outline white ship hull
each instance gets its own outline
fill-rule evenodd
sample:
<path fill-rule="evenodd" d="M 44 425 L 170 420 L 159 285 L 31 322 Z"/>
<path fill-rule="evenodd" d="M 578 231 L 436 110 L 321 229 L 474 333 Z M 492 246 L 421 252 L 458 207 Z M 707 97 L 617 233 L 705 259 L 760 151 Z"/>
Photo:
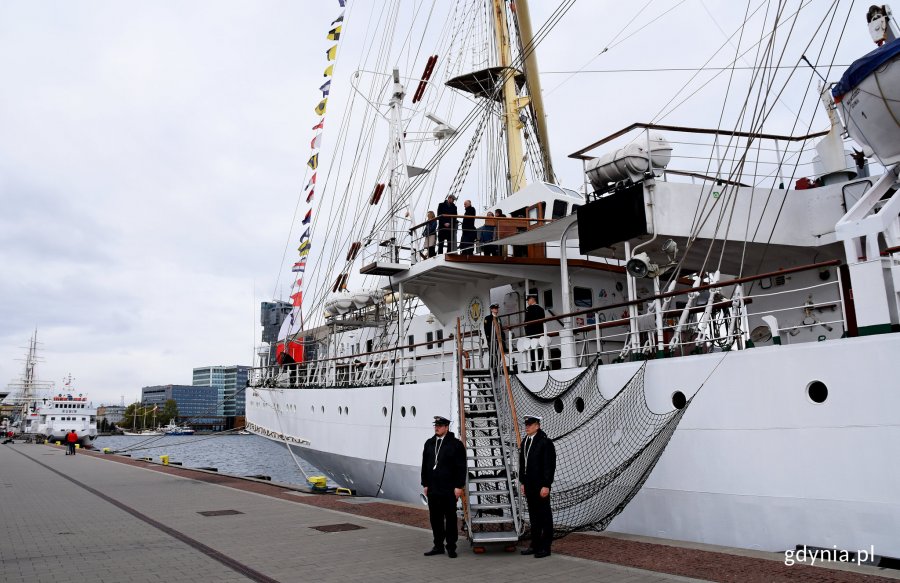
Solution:
<path fill-rule="evenodd" d="M 900 333 L 651 361 L 646 368 L 645 387 L 648 405 L 656 412 L 671 410 L 671 394 L 678 389 L 690 397 L 704 378 L 710 377 L 686 414 L 647 483 L 609 529 L 614 531 L 770 551 L 784 550 L 802 544 L 850 549 L 875 547 L 877 555 L 900 556 L 900 541 L 895 528 L 900 522 L 900 468 L 884 456 L 900 449 L 900 427 L 895 418 L 900 406 L 900 382 L 890 367 L 879 366 L 900 355 Z M 328 474 L 335 481 L 369 496 L 375 494 L 406 501 L 419 501 L 419 474 L 422 444 L 431 433 L 431 416 L 451 412 L 456 388 L 448 381 L 396 386 L 393 397 L 393 421 L 391 425 L 392 386 L 351 389 L 256 389 L 248 399 L 248 428 L 279 441 L 287 435 L 291 450 Z M 605 397 L 614 396 L 640 364 L 625 363 L 599 367 L 599 385 Z M 829 398 L 822 404 L 814 404 L 807 395 L 807 384 L 816 380 L 826 383 Z M 522 378 L 529 386 L 542 387 L 546 373 L 533 373 Z M 581 369 L 553 372 L 555 378 L 571 378 Z"/>

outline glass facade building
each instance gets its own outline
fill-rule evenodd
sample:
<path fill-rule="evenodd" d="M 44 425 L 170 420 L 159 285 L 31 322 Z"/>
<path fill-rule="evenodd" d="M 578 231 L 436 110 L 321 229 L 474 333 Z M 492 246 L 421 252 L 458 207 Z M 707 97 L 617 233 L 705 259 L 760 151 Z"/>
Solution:
<path fill-rule="evenodd" d="M 231 417 L 245 415 L 245 405 L 246 401 L 245 390 L 249 376 L 250 367 L 241 365 L 234 365 L 230 366 L 216 366 L 202 367 L 193 369 L 193 386 L 206 386 L 215 388 L 218 401 L 217 415 Z"/>
<path fill-rule="evenodd" d="M 142 387 L 142 406 L 153 405 L 158 405 L 161 411 L 166 401 L 172 399 L 177 403 L 179 421 L 192 426 L 202 425 L 216 427 L 222 425 L 222 420 L 217 412 L 219 405 L 218 395 L 215 388 L 206 386 L 180 385 L 162 385 L 160 386 Z"/>

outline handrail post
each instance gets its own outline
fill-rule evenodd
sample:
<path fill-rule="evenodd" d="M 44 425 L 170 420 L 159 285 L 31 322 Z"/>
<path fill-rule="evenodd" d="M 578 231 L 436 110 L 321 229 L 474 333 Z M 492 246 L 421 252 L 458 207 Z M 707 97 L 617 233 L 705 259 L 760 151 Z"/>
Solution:
<path fill-rule="evenodd" d="M 467 442 L 465 412 L 464 386 L 463 363 L 463 348 L 460 318 L 457 317 L 456 327 L 457 361 L 457 369 L 458 377 L 457 381 L 458 399 L 458 405 L 459 409 L 458 414 L 459 425 L 458 429 L 461 441 L 465 451 Z M 471 533 L 469 518 L 468 493 L 468 489 L 465 487 L 462 498 L 463 514 L 463 519 L 465 523 L 469 528 L 469 532 Z M 466 470 L 468 473 L 468 466 Z"/>

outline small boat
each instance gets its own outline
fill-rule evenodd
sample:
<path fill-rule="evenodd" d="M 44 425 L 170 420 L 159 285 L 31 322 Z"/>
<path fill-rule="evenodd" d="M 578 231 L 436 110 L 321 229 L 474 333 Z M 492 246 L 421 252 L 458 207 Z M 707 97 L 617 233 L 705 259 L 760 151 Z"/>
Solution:
<path fill-rule="evenodd" d="M 194 435 L 194 430 L 188 426 L 184 425 L 178 426 L 173 419 L 167 426 L 161 428 L 161 431 L 166 435 Z"/>
<path fill-rule="evenodd" d="M 161 436 L 165 434 L 160 430 L 145 429 L 140 431 L 125 431 L 122 433 L 126 436 Z"/>

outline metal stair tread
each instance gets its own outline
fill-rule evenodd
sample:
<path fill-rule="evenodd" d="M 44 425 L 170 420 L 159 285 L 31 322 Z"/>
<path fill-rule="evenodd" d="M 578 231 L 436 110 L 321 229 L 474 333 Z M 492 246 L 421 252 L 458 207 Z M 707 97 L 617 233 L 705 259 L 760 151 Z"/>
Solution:
<path fill-rule="evenodd" d="M 471 521 L 473 525 L 484 524 L 495 524 L 510 523 L 514 522 L 514 518 L 510 516 L 484 516 L 480 517 L 472 517 Z"/>
<path fill-rule="evenodd" d="M 518 533 L 514 531 L 503 531 L 499 532 L 478 532 L 472 533 L 472 539 L 473 543 L 509 542 L 518 541 L 519 539 Z"/>
<path fill-rule="evenodd" d="M 511 509 L 511 504 L 507 502 L 508 503 L 488 503 L 484 504 L 474 503 L 469 505 L 469 507 L 472 511 L 489 510 L 504 510 Z"/>
<path fill-rule="evenodd" d="M 501 483 L 505 486 L 507 479 L 505 475 L 503 476 L 497 476 L 483 477 L 469 478 L 469 483 L 474 483 L 478 484 L 483 483 Z"/>

